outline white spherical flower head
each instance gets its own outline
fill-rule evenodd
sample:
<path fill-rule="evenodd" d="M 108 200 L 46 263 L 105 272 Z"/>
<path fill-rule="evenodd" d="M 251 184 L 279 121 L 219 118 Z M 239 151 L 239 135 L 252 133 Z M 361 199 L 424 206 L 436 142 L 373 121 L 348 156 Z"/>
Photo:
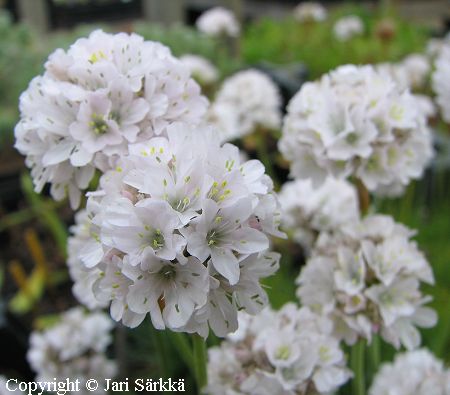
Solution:
<path fill-rule="evenodd" d="M 118 156 L 127 154 L 128 144 L 147 139 L 155 134 L 159 134 L 164 126 L 175 121 L 198 124 L 206 111 L 207 101 L 201 94 L 199 86 L 190 76 L 190 71 L 185 65 L 172 56 L 169 49 L 158 43 L 146 41 L 138 35 L 121 33 L 114 35 L 97 30 L 87 38 L 77 40 L 66 53 L 61 48 L 51 54 L 45 65 L 45 75 L 34 78 L 20 99 L 21 118 L 15 130 L 16 148 L 27 157 L 26 162 L 31 169 L 36 191 L 41 191 L 46 182 L 51 183 L 51 194 L 57 200 L 69 195 L 72 207 L 77 208 L 81 191 L 87 188 L 96 168 L 104 171 L 111 167 Z"/>
<path fill-rule="evenodd" d="M 334 34 L 336 38 L 340 41 L 347 41 L 354 37 L 358 36 L 364 33 L 364 26 L 363 22 L 360 17 L 354 15 L 350 15 L 341 18 L 334 24 L 333 29 Z"/>
<path fill-rule="evenodd" d="M 298 180 L 285 183 L 279 194 L 279 199 L 282 211 L 282 225 L 285 230 L 292 234 L 293 239 L 303 247 L 306 253 L 309 253 L 320 233 L 332 233 L 340 229 L 343 225 L 359 221 L 358 197 L 355 187 L 345 180 L 339 180 L 329 177 L 320 188 L 314 188 L 309 180 Z"/>
<path fill-rule="evenodd" d="M 259 127 L 269 129 L 276 129 L 280 127 L 281 123 L 281 96 L 278 88 L 270 78 L 262 72 L 254 69 L 249 69 L 237 73 L 226 79 L 217 94 L 209 113 L 209 121 L 217 126 L 220 132 L 223 141 L 230 141 L 236 138 L 240 138 L 253 132 Z M 225 117 L 227 121 L 223 120 Z"/>
<path fill-rule="evenodd" d="M 216 67 L 207 59 L 200 56 L 191 54 L 187 54 L 180 57 L 180 61 L 188 68 L 193 78 L 203 85 L 208 85 L 213 84 L 217 81 L 219 77 L 219 73 Z"/>
<path fill-rule="evenodd" d="M 114 377 L 118 371 L 114 361 L 107 359 L 105 353 L 112 340 L 110 333 L 113 327 L 113 323 L 105 314 L 101 312 L 86 314 L 80 306 L 69 310 L 62 314 L 58 323 L 42 332 L 32 332 L 30 339 L 30 346 L 27 356 L 28 361 L 35 372 L 37 381 L 62 381 L 67 379 L 74 380 L 79 379 L 82 394 L 88 393 L 84 389 L 86 380 L 91 379 L 103 380 Z"/>
<path fill-rule="evenodd" d="M 294 12 L 294 18 L 301 22 L 319 22 L 324 21 L 327 17 L 328 13 L 326 9 L 320 3 L 316 2 L 311 2 L 305 1 L 307 2 L 302 2 L 295 7 Z"/>
<path fill-rule="evenodd" d="M 448 41 L 441 50 L 435 64 L 436 68 L 432 77 L 432 83 L 434 91 L 436 95 L 436 101 L 440 108 L 444 120 L 448 123 L 450 123 L 450 82 L 449 78 L 450 72 L 450 41 Z"/>
<path fill-rule="evenodd" d="M 206 127 L 192 127 L 183 123 L 174 123 L 166 128 L 163 134 L 144 142 L 130 145 L 129 154 L 118 161 L 116 169 L 108 171 L 100 178 L 100 190 L 89 194 L 87 215 L 82 214 L 86 222 L 82 231 L 75 227 L 69 251 L 71 266 L 86 277 L 77 276 L 75 288 L 87 287 L 84 297 L 92 303 L 92 298 L 101 304 L 111 304 L 111 316 L 131 327 L 138 326 L 148 313 L 157 329 L 169 328 L 176 331 L 197 332 L 206 337 L 210 327 L 221 337 L 236 329 L 238 308 L 255 315 L 267 302 L 267 296 L 259 281 L 277 270 L 279 255 L 267 252 L 269 245 L 268 235 L 285 236 L 278 230 L 280 211 L 270 178 L 264 174 L 264 166 L 258 160 L 242 161 L 237 147 L 227 144 L 221 147 L 214 131 Z"/>
<path fill-rule="evenodd" d="M 228 9 L 221 7 L 216 7 L 206 11 L 197 19 L 196 24 L 198 30 L 212 37 L 224 36 L 237 37 L 240 33 L 240 28 L 239 23 L 234 14 Z"/>
<path fill-rule="evenodd" d="M 438 395 L 446 395 L 450 393 L 450 371 L 444 368 L 444 364 L 426 349 L 421 349 L 397 355 L 392 363 L 387 363 L 383 364 L 374 379 L 371 387 L 369 391 L 369 395 L 401 394 L 404 395 L 425 395 L 429 394 Z"/>
<path fill-rule="evenodd" d="M 422 104 L 415 96 L 406 91 L 401 90 L 387 74 L 375 71 L 372 66 L 361 66 L 345 65 L 322 77 L 319 81 L 306 83 L 289 103 L 279 147 L 285 158 L 291 161 L 291 176 L 299 178 L 311 178 L 315 185 L 321 184 L 330 173 L 338 178 L 358 177 L 370 191 L 376 193 L 378 189 L 397 185 L 406 186 L 413 179 L 419 178 L 433 155 L 431 133 L 427 126 L 427 117 Z"/>
<path fill-rule="evenodd" d="M 420 282 L 434 283 L 432 269 L 414 242 L 409 239 L 414 233 L 407 228 L 394 222 L 390 216 L 374 215 L 365 218 L 359 223 L 342 227 L 342 231 L 332 235 L 326 234 L 320 236 L 312 255 L 297 281 L 299 285 L 297 293 L 303 304 L 319 310 L 331 316 L 336 323 L 337 335 L 343 338 L 348 344 L 352 344 L 359 338 L 365 338 L 370 341 L 373 334 L 378 333 L 388 342 L 398 348 L 402 344 L 410 350 L 420 345 L 420 334 L 416 327 L 430 327 L 435 325 L 437 318 L 434 310 L 423 306 L 432 299 L 420 292 Z"/>
<path fill-rule="evenodd" d="M 209 349 L 208 373 L 209 382 L 205 392 L 211 395 L 234 394 L 303 394 L 307 395 L 318 394 L 328 394 L 335 391 L 351 377 L 351 373 L 347 368 L 344 354 L 340 348 L 339 342 L 332 334 L 332 322 L 327 318 L 316 314 L 306 307 L 299 308 L 293 304 L 287 304 L 278 312 L 267 308 L 255 317 L 239 314 L 239 332 L 230 335 L 220 346 Z"/>

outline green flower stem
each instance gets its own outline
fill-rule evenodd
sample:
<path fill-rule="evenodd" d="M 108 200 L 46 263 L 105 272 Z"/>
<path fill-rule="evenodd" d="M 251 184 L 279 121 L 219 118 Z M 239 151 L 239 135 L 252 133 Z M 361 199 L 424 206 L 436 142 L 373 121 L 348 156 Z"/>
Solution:
<path fill-rule="evenodd" d="M 177 332 L 169 332 L 172 341 L 178 351 L 181 358 L 187 367 L 191 372 L 194 377 L 196 375 L 196 371 L 194 363 L 194 359 L 190 344 L 187 336 L 185 333 Z"/>
<path fill-rule="evenodd" d="M 196 380 L 197 384 L 198 394 L 201 394 L 203 390 L 207 384 L 206 357 L 206 344 L 203 338 L 196 334 L 194 334 L 192 338 L 193 342 L 193 351 L 194 363 L 196 375 Z"/>
<path fill-rule="evenodd" d="M 351 369 L 353 370 L 354 376 L 352 383 L 352 395 L 365 395 L 365 368 L 364 364 L 365 360 L 365 340 L 361 339 L 352 346 L 351 353 Z"/>

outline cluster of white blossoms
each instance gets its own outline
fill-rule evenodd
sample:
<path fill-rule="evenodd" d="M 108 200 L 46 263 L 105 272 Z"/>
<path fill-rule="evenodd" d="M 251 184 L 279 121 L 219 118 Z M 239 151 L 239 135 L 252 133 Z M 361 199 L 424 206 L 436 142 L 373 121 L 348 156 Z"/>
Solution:
<path fill-rule="evenodd" d="M 279 193 L 279 200 L 282 212 L 282 226 L 292 237 L 298 243 L 309 253 L 320 233 L 325 232 L 333 233 L 345 224 L 358 222 L 360 217 L 359 212 L 357 191 L 350 183 L 344 180 L 339 180 L 329 177 L 321 187 L 314 188 L 309 180 L 297 180 L 285 183 Z"/>
<path fill-rule="evenodd" d="M 122 33 L 114 35 L 97 30 L 91 33 L 89 37 L 77 40 L 66 53 L 62 48 L 51 54 L 45 65 L 45 73 L 33 79 L 28 88 L 20 97 L 21 118 L 15 130 L 16 148 L 27 157 L 26 163 L 31 169 L 36 191 L 40 192 L 47 181 L 51 184 L 51 194 L 56 199 L 62 199 L 68 194 L 73 208 L 78 207 L 81 191 L 87 188 L 96 168 L 105 171 L 114 166 L 115 158 L 128 153 L 128 144 L 146 140 L 152 136 L 160 134 L 164 126 L 175 121 L 198 124 L 206 111 L 208 101 L 201 95 L 199 86 L 190 76 L 189 69 L 171 55 L 170 50 L 161 44 L 144 40 L 139 35 Z"/>
<path fill-rule="evenodd" d="M 311 2 L 305 1 L 307 2 L 302 2 L 296 6 L 293 13 L 295 19 L 301 22 L 317 22 L 324 21 L 327 17 L 328 14 L 326 10 L 320 3 L 316 2 Z"/>
<path fill-rule="evenodd" d="M 180 57 L 180 61 L 185 65 L 190 72 L 192 77 L 202 85 L 209 85 L 218 81 L 219 75 L 217 68 L 208 60 L 206 58 L 196 55 L 191 54 L 187 54 Z"/>
<path fill-rule="evenodd" d="M 108 316 L 101 312 L 85 313 L 81 307 L 75 307 L 61 314 L 59 323 L 41 332 L 32 332 L 30 339 L 30 347 L 28 351 L 27 358 L 32 368 L 37 374 L 36 381 L 48 382 L 80 379 L 80 389 L 85 389 L 85 380 L 90 379 L 103 380 L 107 378 L 111 379 L 117 374 L 117 368 L 115 362 L 106 357 L 105 352 L 112 340 L 110 333 L 113 327 L 113 323 Z M 101 388 L 98 393 L 103 392 Z"/>
<path fill-rule="evenodd" d="M 237 37 L 240 33 L 240 28 L 239 23 L 234 14 L 228 9 L 221 7 L 216 7 L 206 11 L 197 19 L 196 24 L 198 30 L 210 36 L 216 37 L 223 36 Z"/>
<path fill-rule="evenodd" d="M 440 107 L 443 119 L 447 122 L 450 123 L 450 51 L 450 40 L 441 50 L 439 55 L 436 60 L 435 64 L 436 68 L 433 74 L 432 78 L 432 82 L 433 88 L 436 94 L 436 101 Z"/>
<path fill-rule="evenodd" d="M 431 298 L 422 294 L 420 290 L 421 281 L 432 285 L 434 281 L 432 270 L 424 256 L 418 249 L 416 243 L 409 239 L 415 233 L 403 226 L 394 222 L 390 216 L 374 215 L 367 217 L 357 224 L 343 226 L 341 232 L 320 236 L 311 257 L 301 272 L 297 282 L 299 286 L 297 294 L 304 305 L 320 310 L 324 314 L 330 314 L 335 322 L 337 335 L 349 344 L 354 344 L 358 338 L 364 338 L 370 341 L 373 333 L 380 333 L 384 340 L 398 348 L 402 344 L 410 350 L 420 345 L 420 334 L 416 327 L 432 327 L 438 321 L 434 310 L 424 306 Z"/>
<path fill-rule="evenodd" d="M 419 178 L 433 154 L 431 133 L 427 125 L 427 120 L 422 107 L 416 97 L 408 92 L 401 90 L 387 74 L 376 72 L 372 66 L 361 66 L 345 65 L 323 76 L 319 81 L 305 83 L 289 104 L 283 127 L 283 135 L 279 143 L 279 149 L 291 163 L 291 175 L 297 178 L 311 178 L 315 186 L 322 183 L 329 174 L 339 178 L 358 177 L 369 190 L 375 192 L 381 188 L 401 191 L 413 178 Z"/>
<path fill-rule="evenodd" d="M 209 348 L 208 375 L 208 386 L 204 392 L 211 395 L 298 395 L 327 394 L 335 391 L 353 375 L 346 367 L 346 361 L 337 339 L 332 336 L 332 323 L 328 318 L 317 315 L 305 307 L 299 308 L 293 304 L 287 304 L 279 311 L 274 311 L 267 308 L 255 317 L 239 315 L 239 330 L 233 334 L 218 347 Z"/>
<path fill-rule="evenodd" d="M 217 94 L 215 100 L 211 106 L 207 115 L 209 122 L 216 126 L 221 136 L 222 141 L 230 141 L 236 138 L 240 138 L 253 132 L 259 127 L 267 129 L 276 129 L 280 127 L 281 123 L 281 95 L 275 83 L 264 73 L 258 70 L 252 69 L 248 69 L 237 73 L 225 80 Z"/>
<path fill-rule="evenodd" d="M 393 363 L 384 363 L 375 377 L 372 385 L 369 391 L 369 395 L 431 395 L 446 395 L 450 394 L 450 370 L 444 368 L 443 362 L 439 360 L 426 349 L 421 349 L 397 355 Z"/>
<path fill-rule="evenodd" d="M 196 332 L 206 337 L 210 327 L 220 337 L 237 329 L 237 311 L 241 309 L 255 315 L 267 302 L 267 296 L 259 281 L 277 270 L 279 255 L 267 251 L 269 244 L 268 235 L 284 236 L 279 230 L 280 211 L 270 178 L 264 174 L 264 166 L 257 160 L 241 162 L 238 148 L 229 144 L 221 146 L 213 131 L 205 127 L 190 128 L 186 124 L 174 123 L 166 128 L 165 134 L 130 146 L 129 155 L 118 160 L 116 169 L 107 172 L 101 177 L 99 191 L 89 193 L 87 214 L 81 214 L 80 224 L 74 228 L 75 234 L 69 244 L 70 261 L 79 266 L 80 280 L 75 286 L 91 288 L 85 294 L 85 298 L 93 298 L 102 303 L 111 303 L 111 316 L 131 327 L 139 325 L 148 313 L 156 329 L 170 328 L 175 331 Z"/>
<path fill-rule="evenodd" d="M 426 86 L 431 70 L 430 62 L 427 56 L 419 53 L 409 55 L 401 61 L 396 63 L 383 63 L 376 65 L 376 69 L 380 72 L 388 73 L 401 89 L 421 90 Z"/>
<path fill-rule="evenodd" d="M 341 18 L 337 20 L 333 27 L 333 31 L 336 38 L 340 41 L 347 41 L 356 36 L 360 35 L 364 33 L 364 24 L 360 17 L 354 15 L 350 15 Z"/>

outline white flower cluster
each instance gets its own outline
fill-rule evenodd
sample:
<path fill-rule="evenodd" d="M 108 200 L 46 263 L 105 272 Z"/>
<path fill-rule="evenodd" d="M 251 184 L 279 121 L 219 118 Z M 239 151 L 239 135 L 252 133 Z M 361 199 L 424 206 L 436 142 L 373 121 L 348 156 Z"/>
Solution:
<path fill-rule="evenodd" d="M 313 22 L 311 21 L 317 22 L 324 21 L 327 17 L 328 14 L 326 10 L 320 3 L 316 2 L 311 2 L 305 1 L 297 5 L 294 10 L 294 18 L 301 22 Z"/>
<path fill-rule="evenodd" d="M 320 184 L 330 173 L 339 179 L 353 176 L 359 178 L 370 191 L 376 192 L 381 187 L 391 189 L 395 187 L 400 190 L 409 183 L 412 178 L 419 178 L 433 154 L 431 136 L 422 107 L 416 98 L 407 91 L 401 91 L 388 75 L 377 72 L 370 66 L 361 66 L 345 65 L 324 76 L 318 81 L 304 84 L 300 90 L 289 103 L 279 147 L 284 156 L 291 161 L 291 175 L 300 178 L 312 178 L 314 184 Z"/>
<path fill-rule="evenodd" d="M 81 191 L 87 188 L 96 168 L 104 171 L 113 166 L 116 157 L 127 153 L 129 143 L 134 143 L 159 134 L 166 124 L 176 121 L 198 123 L 206 111 L 208 101 L 201 95 L 199 86 L 190 76 L 189 70 L 178 60 L 172 56 L 168 48 L 158 43 L 143 40 L 139 35 L 122 33 L 114 35 L 97 30 L 91 33 L 89 37 L 77 40 L 66 53 L 61 48 L 51 54 L 45 65 L 45 73 L 33 79 L 20 99 L 21 120 L 15 128 L 16 148 L 27 157 L 26 162 L 31 171 L 36 191 L 41 191 L 46 182 L 51 183 L 51 193 L 54 198 L 60 200 L 68 194 L 73 208 L 78 207 Z"/>
<path fill-rule="evenodd" d="M 369 395 L 391 395 L 395 394 L 408 395 L 446 395 L 450 394 L 450 370 L 444 368 L 443 362 L 439 360 L 426 349 L 421 349 L 397 355 L 393 363 L 385 363 L 375 377 L 372 385 L 369 391 Z"/>
<path fill-rule="evenodd" d="M 354 15 L 350 15 L 341 18 L 334 23 L 333 31 L 336 38 L 340 41 L 347 41 L 356 36 L 360 35 L 364 33 L 364 26 L 363 22 L 360 17 Z"/>
<path fill-rule="evenodd" d="M 30 339 L 30 347 L 28 351 L 27 358 L 32 368 L 37 374 L 36 381 L 62 381 L 68 378 L 72 380 L 79 379 L 81 383 L 80 388 L 85 388 L 85 381 L 92 378 L 102 380 L 114 377 L 117 372 L 116 363 L 106 358 L 105 352 L 111 341 L 111 331 L 113 327 L 112 321 L 103 313 L 98 312 L 86 314 L 80 306 L 69 310 L 62 314 L 58 323 L 42 332 L 32 332 Z M 99 393 L 104 391 L 99 389 Z"/>
<path fill-rule="evenodd" d="M 196 24 L 198 30 L 208 35 L 215 37 L 225 35 L 223 36 L 237 37 L 240 33 L 240 26 L 234 14 L 229 10 L 222 7 L 216 7 L 206 11 L 197 19 Z"/>
<path fill-rule="evenodd" d="M 432 299 L 419 291 L 421 282 L 434 283 L 432 269 L 414 242 L 409 239 L 414 233 L 407 228 L 394 222 L 390 216 L 374 215 L 365 218 L 359 224 L 344 226 L 341 232 L 319 238 L 311 257 L 301 272 L 297 281 L 299 285 L 297 294 L 304 305 L 319 309 L 322 313 L 331 315 L 336 323 L 337 335 L 352 345 L 360 336 L 371 341 L 372 334 L 380 333 L 384 340 L 399 348 L 401 343 L 410 350 L 420 345 L 420 334 L 416 327 L 430 327 L 436 324 L 437 316 L 433 310 L 423 306 Z"/>
<path fill-rule="evenodd" d="M 188 54 L 180 57 L 180 60 L 190 72 L 192 77 L 196 80 L 201 84 L 208 85 L 217 82 L 219 75 L 217 68 L 208 60 L 206 58 L 196 55 Z"/>
<path fill-rule="evenodd" d="M 253 69 L 249 69 L 237 73 L 225 80 L 215 99 L 208 113 L 208 120 L 217 127 L 223 141 L 229 141 L 249 134 L 259 127 L 270 129 L 276 129 L 280 127 L 281 123 L 281 97 L 278 89 L 274 82 L 263 72 Z"/>
<path fill-rule="evenodd" d="M 417 53 L 409 55 L 401 61 L 397 63 L 383 63 L 376 65 L 376 69 L 380 72 L 388 73 L 401 89 L 421 90 L 426 86 L 431 70 L 431 66 L 428 57 L 422 54 Z"/>
<path fill-rule="evenodd" d="M 345 356 L 339 346 L 339 341 L 332 336 L 332 321 L 314 313 L 306 307 L 300 308 L 293 304 L 287 304 L 280 311 L 264 310 L 256 317 L 239 315 L 239 330 L 222 343 L 220 347 L 209 348 L 208 375 L 209 384 L 205 392 L 211 395 L 299 395 L 328 394 L 336 390 L 351 377 L 351 373 L 346 367 Z"/>
<path fill-rule="evenodd" d="M 228 144 L 221 147 L 212 130 L 201 127 L 190 128 L 185 124 L 174 123 L 166 128 L 166 137 L 160 136 L 129 146 L 130 155 L 120 159 L 116 169 L 105 173 L 100 180 L 100 190 L 89 194 L 87 215 L 82 215 L 89 223 L 75 228 L 75 235 L 70 242 L 70 260 L 74 265 L 85 266 L 77 270 L 84 274 L 80 287 L 88 286 L 93 291 L 85 292 L 85 297 L 92 295 L 100 302 L 111 303 L 111 316 L 131 327 L 138 326 L 149 313 L 155 328 L 162 329 L 166 327 L 176 331 L 197 332 L 206 337 L 210 326 L 217 335 L 222 336 L 237 329 L 237 310 L 242 309 L 254 315 L 267 303 L 267 295 L 259 283 L 260 278 L 268 276 L 277 270 L 279 254 L 267 252 L 269 244 L 268 234 L 284 236 L 278 229 L 280 213 L 270 178 L 264 174 L 264 166 L 257 160 L 241 162 L 238 147 Z"/>
<path fill-rule="evenodd" d="M 348 182 L 344 180 L 339 180 L 329 177 L 321 187 L 315 189 L 309 180 L 297 180 L 285 183 L 282 188 L 279 194 L 279 200 L 282 212 L 282 225 L 285 230 L 292 233 L 293 239 L 301 245 L 307 253 L 311 250 L 319 234 L 323 232 L 328 232 L 332 233 L 347 223 L 354 223 L 359 221 L 358 195 L 355 188 Z"/>
<path fill-rule="evenodd" d="M 435 63 L 436 69 L 432 77 L 433 88 L 436 94 L 436 100 L 441 110 L 443 119 L 450 124 L 450 53 L 450 41 L 445 45 L 444 45 Z"/>

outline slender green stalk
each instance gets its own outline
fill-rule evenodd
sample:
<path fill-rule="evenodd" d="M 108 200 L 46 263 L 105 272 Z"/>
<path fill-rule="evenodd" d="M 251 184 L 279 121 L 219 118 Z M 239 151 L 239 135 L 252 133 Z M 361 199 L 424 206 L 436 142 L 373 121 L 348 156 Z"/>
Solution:
<path fill-rule="evenodd" d="M 195 377 L 196 371 L 194 364 L 194 359 L 190 343 L 188 339 L 186 334 L 178 332 L 169 332 L 171 340 L 172 340 L 179 354 L 186 366 L 191 372 Z"/>
<path fill-rule="evenodd" d="M 354 373 L 354 377 L 352 383 L 352 395 L 365 395 L 365 341 L 362 339 L 352 346 L 351 353 L 351 367 Z"/>
<path fill-rule="evenodd" d="M 380 354 L 380 339 L 378 335 L 374 335 L 372 339 L 372 341 L 369 347 L 370 369 L 370 375 L 368 378 L 371 383 L 374 376 L 378 371 L 381 359 Z"/>
<path fill-rule="evenodd" d="M 206 344 L 203 338 L 196 334 L 194 334 L 192 338 L 193 342 L 193 351 L 194 363 L 196 374 L 196 380 L 197 384 L 198 394 L 201 394 L 203 390 L 207 383 L 206 358 Z"/>

